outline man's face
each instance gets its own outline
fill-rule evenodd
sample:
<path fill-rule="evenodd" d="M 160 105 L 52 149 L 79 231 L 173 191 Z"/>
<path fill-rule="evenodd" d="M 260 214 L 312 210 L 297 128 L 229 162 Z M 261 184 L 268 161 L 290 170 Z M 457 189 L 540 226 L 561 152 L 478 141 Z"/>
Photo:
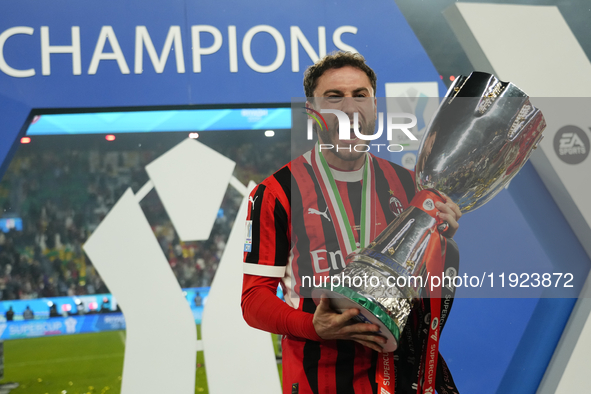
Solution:
<path fill-rule="evenodd" d="M 318 78 L 317 86 L 314 92 L 314 103 L 306 103 L 320 113 L 320 109 L 335 109 L 344 112 L 350 118 L 350 126 L 348 140 L 339 140 L 338 118 L 332 114 L 323 114 L 329 129 L 316 127 L 321 144 L 330 144 L 336 147 L 329 151 L 323 150 L 324 154 L 335 155 L 339 160 L 352 161 L 360 159 L 364 152 L 356 152 L 353 147 L 358 144 L 366 144 L 370 141 L 365 141 L 358 138 L 353 131 L 354 123 L 354 113 L 358 113 L 358 129 L 361 134 L 370 135 L 375 133 L 375 123 L 377 115 L 375 93 L 368 77 L 364 71 L 351 66 L 347 66 L 340 68 L 327 70 Z M 336 146 L 340 147 L 337 152 Z"/>

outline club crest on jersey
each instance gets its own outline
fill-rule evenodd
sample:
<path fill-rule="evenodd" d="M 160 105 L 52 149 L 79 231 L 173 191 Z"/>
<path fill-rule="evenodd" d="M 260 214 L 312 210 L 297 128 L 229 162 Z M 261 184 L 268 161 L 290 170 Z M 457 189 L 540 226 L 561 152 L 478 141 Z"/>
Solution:
<path fill-rule="evenodd" d="M 393 196 L 391 196 L 389 202 L 389 207 L 392 213 L 398 218 L 399 214 L 403 212 L 403 207 L 400 201 L 397 197 Z"/>

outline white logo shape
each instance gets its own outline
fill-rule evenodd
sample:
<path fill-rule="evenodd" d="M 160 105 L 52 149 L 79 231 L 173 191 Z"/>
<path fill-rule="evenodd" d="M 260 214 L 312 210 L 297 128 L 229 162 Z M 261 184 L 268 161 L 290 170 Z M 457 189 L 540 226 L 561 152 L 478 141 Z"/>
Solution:
<path fill-rule="evenodd" d="M 431 329 L 434 330 L 436 329 L 439 323 L 439 321 L 437 317 L 434 317 L 432 322 L 431 325 Z"/>
<path fill-rule="evenodd" d="M 313 208 L 309 208 L 308 210 L 308 214 L 313 214 L 320 215 L 326 218 L 329 222 L 331 221 L 327 214 L 328 210 L 328 207 L 325 208 L 327 209 L 323 212 L 321 212 Z"/>
<path fill-rule="evenodd" d="M 561 138 L 560 140 L 560 144 L 559 148 L 562 149 L 568 149 L 572 148 L 576 145 L 583 147 L 583 151 L 585 146 L 581 139 L 580 140 L 579 136 L 574 133 L 564 133 Z"/>
<path fill-rule="evenodd" d="M 428 211 L 432 210 L 434 208 L 434 204 L 432 200 L 430 199 L 426 199 L 423 204 L 423 208 Z"/>
<path fill-rule="evenodd" d="M 254 197 L 254 200 L 250 195 L 249 198 L 249 202 L 253 203 L 252 204 L 252 205 L 251 209 L 254 210 L 254 206 L 255 202 L 258 197 L 258 195 Z"/>
<path fill-rule="evenodd" d="M 71 318 L 66 319 L 64 323 L 65 323 L 67 333 L 75 333 L 76 331 L 77 320 L 73 318 L 69 317 Z"/>
<path fill-rule="evenodd" d="M 454 291 L 455 285 L 453 284 L 453 280 L 457 275 L 457 270 L 453 267 L 449 267 L 445 272 L 445 276 L 450 278 L 452 279 L 448 281 L 450 282 L 445 286 L 449 291 Z"/>

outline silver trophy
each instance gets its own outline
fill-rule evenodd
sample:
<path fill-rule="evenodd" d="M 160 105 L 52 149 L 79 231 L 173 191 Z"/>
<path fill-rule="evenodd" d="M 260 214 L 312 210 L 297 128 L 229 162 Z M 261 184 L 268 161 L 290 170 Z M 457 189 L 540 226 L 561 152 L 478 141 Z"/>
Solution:
<path fill-rule="evenodd" d="M 441 102 L 421 141 L 416 169 L 416 185 L 418 190 L 435 189 L 446 194 L 465 212 L 478 208 L 494 197 L 517 174 L 539 142 L 546 124 L 541 112 L 531 104 L 528 96 L 512 83 L 501 82 L 493 75 L 474 71 L 469 77 L 461 76 L 456 79 Z M 441 237 L 442 228 L 433 217 L 417 206 L 412 206 L 403 212 L 367 247 L 346 257 L 347 265 L 340 278 L 379 278 L 373 282 L 344 280 L 342 286 L 322 289 L 331 299 L 332 308 L 342 311 L 353 307 L 361 310 L 357 320 L 378 324 L 381 328 L 381 334 L 389 340 L 383 351 L 394 351 L 413 305 L 413 301 L 421 298 L 424 287 L 414 278 L 427 276 L 425 251 L 429 238 L 433 236 Z M 396 286 L 381 286 L 387 283 Z M 453 241 L 447 243 L 456 246 Z"/>

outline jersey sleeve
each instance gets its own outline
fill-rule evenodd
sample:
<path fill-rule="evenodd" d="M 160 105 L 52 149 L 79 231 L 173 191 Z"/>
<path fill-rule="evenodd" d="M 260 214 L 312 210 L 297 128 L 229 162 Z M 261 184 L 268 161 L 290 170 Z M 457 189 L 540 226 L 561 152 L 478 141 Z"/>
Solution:
<path fill-rule="evenodd" d="M 280 278 L 284 276 L 289 257 L 291 238 L 289 227 L 289 203 L 281 188 L 272 183 L 263 182 L 254 189 L 249 197 L 249 201 L 244 249 L 244 259 L 243 270 L 244 274 Z"/>
<path fill-rule="evenodd" d="M 243 288 L 241 304 L 244 320 L 252 327 L 277 334 L 290 336 L 318 341 L 322 340 L 317 334 L 313 325 L 313 314 L 294 309 L 281 300 L 276 295 L 277 287 L 281 279 L 275 278 L 249 275 L 245 274 L 243 280 Z"/>

